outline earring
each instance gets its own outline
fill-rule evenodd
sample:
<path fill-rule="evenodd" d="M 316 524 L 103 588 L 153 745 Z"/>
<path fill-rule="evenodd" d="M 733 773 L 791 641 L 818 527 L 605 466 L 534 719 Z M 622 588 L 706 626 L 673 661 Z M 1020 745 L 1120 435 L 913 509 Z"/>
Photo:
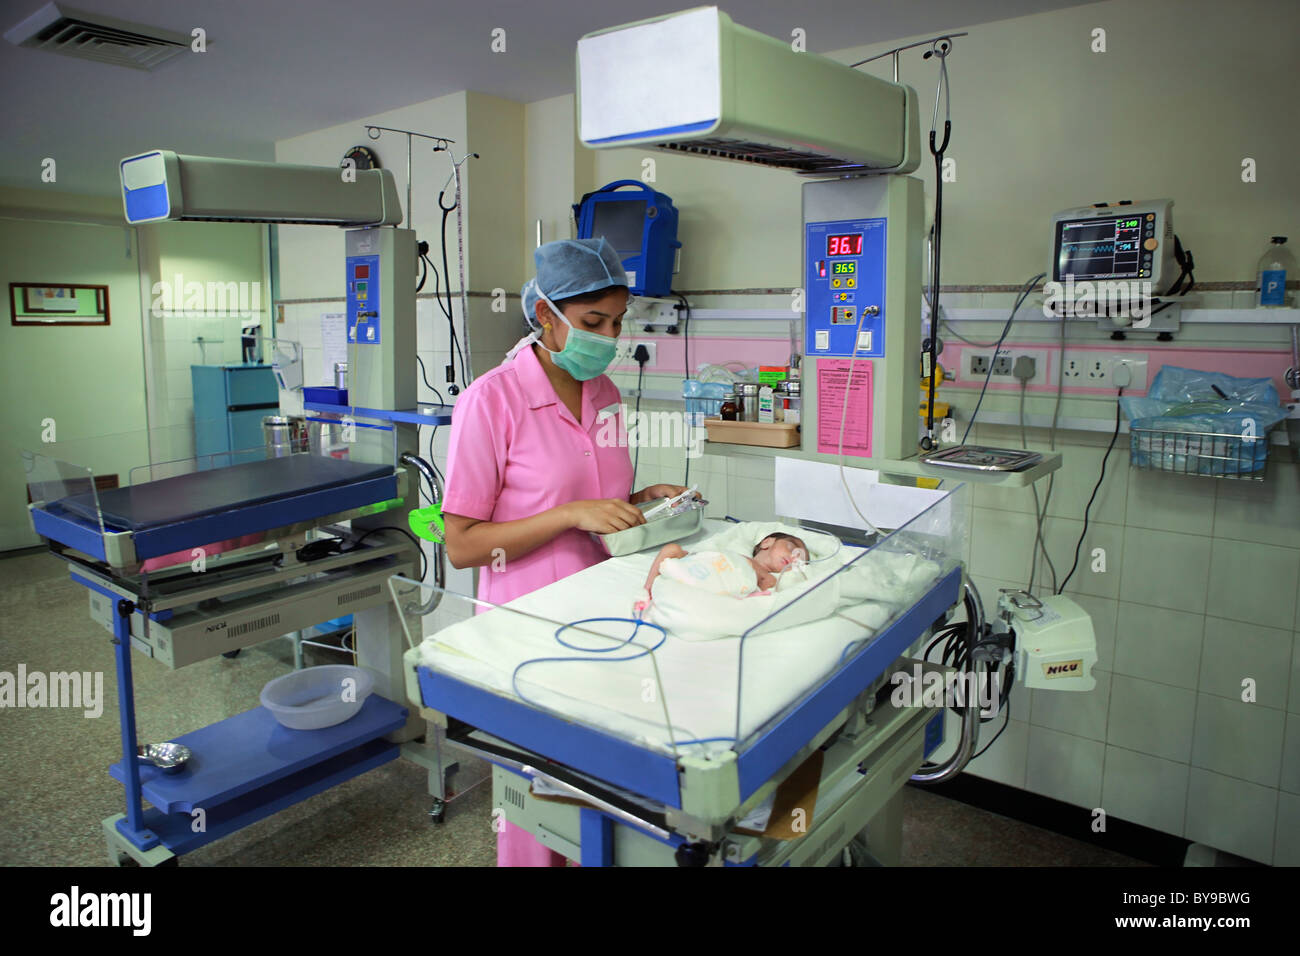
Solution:
<path fill-rule="evenodd" d="M 542 326 L 545 331 L 549 331 L 552 327 L 551 323 L 543 323 L 543 326 Z"/>

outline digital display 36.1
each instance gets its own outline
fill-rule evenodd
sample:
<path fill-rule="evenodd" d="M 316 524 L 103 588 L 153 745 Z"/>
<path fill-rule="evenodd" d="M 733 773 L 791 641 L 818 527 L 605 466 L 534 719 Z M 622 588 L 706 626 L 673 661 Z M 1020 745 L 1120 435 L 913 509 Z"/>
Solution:
<path fill-rule="evenodd" d="M 855 234 L 827 235 L 827 256 L 858 256 L 862 255 L 863 239 L 863 233 Z"/>

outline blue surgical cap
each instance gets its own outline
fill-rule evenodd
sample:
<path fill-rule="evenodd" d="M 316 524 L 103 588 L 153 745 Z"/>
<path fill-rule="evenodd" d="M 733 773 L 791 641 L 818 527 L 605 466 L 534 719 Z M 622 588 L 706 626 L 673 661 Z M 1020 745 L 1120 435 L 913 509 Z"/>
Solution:
<path fill-rule="evenodd" d="M 525 313 L 531 325 L 535 323 L 536 305 L 542 295 L 557 303 L 562 299 L 615 286 L 629 287 L 629 282 L 617 253 L 604 237 L 585 239 L 565 239 L 544 244 L 535 250 L 536 277 L 524 285 L 521 291 Z"/>

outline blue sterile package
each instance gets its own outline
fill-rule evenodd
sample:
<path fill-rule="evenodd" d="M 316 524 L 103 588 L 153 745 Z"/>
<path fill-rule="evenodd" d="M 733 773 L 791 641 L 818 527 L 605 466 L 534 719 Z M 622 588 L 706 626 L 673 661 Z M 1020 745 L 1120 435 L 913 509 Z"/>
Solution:
<path fill-rule="evenodd" d="M 1225 401 L 1252 402 L 1274 405 L 1280 405 L 1278 393 L 1269 378 L 1241 378 L 1218 372 L 1188 369 L 1166 365 L 1157 373 L 1147 396 L 1177 403 L 1188 402 Z"/>
<path fill-rule="evenodd" d="M 731 386 L 721 383 L 708 383 L 686 378 L 683 383 L 683 395 L 685 399 L 687 417 L 690 424 L 701 425 L 704 418 L 718 416 L 722 404 L 731 393 Z"/>
<path fill-rule="evenodd" d="M 1146 398 L 1121 398 L 1121 405 L 1130 422 L 1132 465 L 1190 474 L 1229 476 L 1262 470 L 1268 455 L 1267 432 L 1287 415 L 1269 378 L 1239 378 L 1222 373 L 1166 366 L 1158 373 Z"/>

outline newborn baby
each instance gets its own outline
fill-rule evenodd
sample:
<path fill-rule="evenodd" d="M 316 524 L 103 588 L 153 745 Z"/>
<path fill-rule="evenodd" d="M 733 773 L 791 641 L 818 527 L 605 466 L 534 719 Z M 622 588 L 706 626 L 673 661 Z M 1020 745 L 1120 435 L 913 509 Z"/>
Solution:
<path fill-rule="evenodd" d="M 776 585 L 780 574 L 796 562 L 807 560 L 808 551 L 803 539 L 784 533 L 775 533 L 766 537 L 756 545 L 750 558 L 735 552 L 711 551 L 687 552 L 676 544 L 668 544 L 660 551 L 651 567 L 646 583 L 643 603 L 638 605 L 638 611 L 648 606 L 650 593 L 656 578 L 661 575 L 688 585 L 739 598 L 758 592 L 767 592 Z"/>

